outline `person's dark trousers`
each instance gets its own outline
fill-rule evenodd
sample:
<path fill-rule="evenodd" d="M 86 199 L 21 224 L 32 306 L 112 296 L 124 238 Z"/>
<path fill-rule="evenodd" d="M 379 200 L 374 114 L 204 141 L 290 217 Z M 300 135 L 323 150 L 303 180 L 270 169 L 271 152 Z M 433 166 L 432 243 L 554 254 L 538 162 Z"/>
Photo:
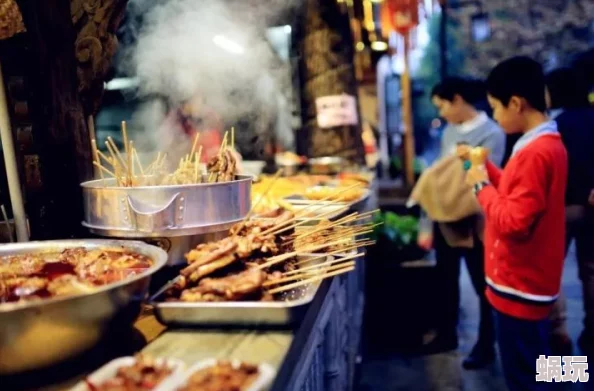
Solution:
<path fill-rule="evenodd" d="M 434 246 L 436 253 L 436 273 L 438 281 L 438 286 L 435 292 L 437 303 L 437 313 L 439 321 L 438 330 L 438 335 L 445 345 L 444 350 L 456 349 L 458 344 L 457 337 L 457 327 L 459 319 L 460 293 L 459 284 L 461 257 L 465 258 L 472 284 L 480 300 L 480 317 L 479 336 L 476 346 L 491 351 L 494 345 L 494 334 L 492 314 L 492 309 L 485 296 L 484 247 L 482 241 L 475 235 L 473 248 L 457 248 L 449 246 L 436 223 L 434 229 Z"/>
<path fill-rule="evenodd" d="M 535 321 L 524 320 L 506 315 L 497 310 L 493 310 L 497 340 L 503 372 L 509 391 L 536 391 L 558 389 L 561 383 L 536 382 L 537 367 L 536 362 L 540 355 L 550 356 L 549 342 L 550 324 L 550 319 Z"/>
<path fill-rule="evenodd" d="M 584 329 L 578 342 L 579 345 L 584 354 L 590 356 L 594 355 L 594 211 L 590 206 L 581 213 L 576 213 L 575 217 L 567 220 L 567 238 L 566 242 L 568 247 L 572 239 L 575 240 L 577 262 L 579 277 L 582 283 L 583 300 L 585 316 L 584 321 Z"/>

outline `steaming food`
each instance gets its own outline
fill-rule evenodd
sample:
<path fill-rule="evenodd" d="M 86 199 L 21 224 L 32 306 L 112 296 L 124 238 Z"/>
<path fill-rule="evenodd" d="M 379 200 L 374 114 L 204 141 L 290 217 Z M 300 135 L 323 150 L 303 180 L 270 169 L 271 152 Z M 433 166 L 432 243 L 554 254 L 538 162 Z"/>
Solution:
<path fill-rule="evenodd" d="M 124 158 L 111 138 L 106 142 L 110 156 L 105 155 L 97 149 L 96 141 L 92 140 L 94 159 L 93 163 L 100 171 L 102 179 L 106 173 L 114 178 L 117 186 L 129 187 L 140 186 L 156 186 L 179 185 L 233 181 L 238 173 L 238 161 L 233 151 L 234 137 L 234 129 L 232 129 L 231 142 L 231 148 L 228 148 L 227 143 L 228 132 L 226 132 L 218 153 L 207 164 L 208 177 L 203 177 L 200 166 L 200 160 L 202 152 L 202 146 L 196 151 L 199 134 L 195 137 L 190 153 L 181 158 L 178 166 L 175 171 L 169 173 L 165 167 L 166 155 L 159 153 L 154 161 L 147 168 L 143 167 L 139 160 L 138 155 L 132 141 L 128 141 L 125 122 L 122 122 L 122 129 L 126 158 Z M 109 164 L 111 169 L 104 167 L 103 162 Z"/>
<path fill-rule="evenodd" d="M 122 248 L 87 249 L 80 247 L 68 249 L 58 253 L 42 252 L 5 256 L 0 259 L 0 303 L 33 301 L 48 298 L 91 293 L 101 286 L 123 280 L 140 273 L 151 267 L 153 263 L 151 259 L 143 255 L 131 252 Z"/>
<path fill-rule="evenodd" d="M 158 365 L 155 360 L 150 357 L 138 354 L 134 363 L 130 366 L 120 367 L 116 372 L 115 376 L 99 384 L 92 383 L 90 380 L 86 379 L 85 382 L 90 391 L 148 391 L 154 389 L 168 377 L 172 374 L 173 370 L 164 363 L 162 365 Z"/>
<path fill-rule="evenodd" d="M 237 161 L 231 150 L 223 149 L 220 154 L 215 156 L 208 162 L 207 169 L 210 174 L 209 177 L 209 182 L 225 182 L 232 181 L 237 174 Z"/>
<path fill-rule="evenodd" d="M 240 363 L 237 367 L 227 361 L 218 361 L 215 365 L 197 371 L 191 374 L 185 385 L 177 389 L 177 391 L 245 391 L 250 387 L 257 378 L 259 374 L 259 368 L 255 365 L 244 363 Z"/>

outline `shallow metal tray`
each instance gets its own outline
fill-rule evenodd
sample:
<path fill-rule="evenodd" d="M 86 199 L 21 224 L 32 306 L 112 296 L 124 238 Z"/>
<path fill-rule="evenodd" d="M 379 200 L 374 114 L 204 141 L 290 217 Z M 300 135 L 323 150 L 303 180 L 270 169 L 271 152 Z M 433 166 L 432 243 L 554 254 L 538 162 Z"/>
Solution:
<path fill-rule="evenodd" d="M 354 201 L 350 202 L 322 201 L 310 200 L 301 195 L 292 195 L 285 198 L 283 200 L 294 206 L 305 206 L 313 204 L 324 205 L 324 204 L 329 206 L 333 205 L 339 207 L 348 207 L 347 212 L 360 212 L 365 210 L 366 205 L 370 195 L 370 189 L 364 189 L 363 195 L 358 199 Z"/>
<path fill-rule="evenodd" d="M 170 326 L 289 326 L 301 320 L 304 315 L 308 305 L 313 299 L 319 287 L 321 282 L 317 282 L 287 292 L 282 301 L 268 302 L 226 302 L 209 303 L 161 302 L 157 296 L 150 304 L 154 307 L 154 314 L 161 323 Z M 308 258 L 317 260 L 312 262 L 320 262 L 320 255 L 298 255 L 298 259 L 303 260 Z"/>

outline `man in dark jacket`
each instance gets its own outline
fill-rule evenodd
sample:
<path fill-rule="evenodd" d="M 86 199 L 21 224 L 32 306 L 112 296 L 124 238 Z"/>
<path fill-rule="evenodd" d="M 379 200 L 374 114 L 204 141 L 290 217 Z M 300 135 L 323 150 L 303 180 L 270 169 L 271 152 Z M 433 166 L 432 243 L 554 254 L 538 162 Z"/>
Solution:
<path fill-rule="evenodd" d="M 585 317 L 584 322 L 584 329 L 577 343 L 584 354 L 594 354 L 594 208 L 587 202 L 594 187 L 594 108 L 590 107 L 587 98 L 587 90 L 572 68 L 560 68 L 547 75 L 547 101 L 551 116 L 557 123 L 558 129 L 568 153 L 568 178 L 566 196 L 566 251 L 573 239 L 575 241 L 579 275 L 582 282 Z M 571 341 L 563 342 L 565 333 L 564 317 L 562 313 L 563 302 L 559 301 L 552 313 L 553 323 L 552 348 L 558 350 L 556 354 L 571 355 Z"/>

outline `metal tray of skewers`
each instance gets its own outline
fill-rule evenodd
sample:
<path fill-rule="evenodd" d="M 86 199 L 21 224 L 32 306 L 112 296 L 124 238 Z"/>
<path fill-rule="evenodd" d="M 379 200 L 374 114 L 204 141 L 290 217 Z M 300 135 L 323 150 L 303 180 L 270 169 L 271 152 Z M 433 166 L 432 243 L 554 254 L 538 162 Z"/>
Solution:
<path fill-rule="evenodd" d="M 359 248 L 363 243 L 345 243 L 345 238 L 353 237 L 368 227 L 342 226 L 343 222 L 354 221 L 358 218 L 357 214 L 332 222 L 325 221 L 321 227 L 310 226 L 303 232 L 295 229 L 306 226 L 307 221 L 299 221 L 293 213 L 287 211 L 272 221 L 247 220 L 231 228 L 229 236 L 219 241 L 201 244 L 186 254 L 187 264 L 176 278 L 159 290 L 150 300 L 158 320 L 167 325 L 176 326 L 254 325 L 271 326 L 290 325 L 300 320 L 324 279 L 354 270 L 356 254 L 352 256 L 340 256 L 345 250 Z M 314 254 L 321 251 L 326 253 Z"/>
<path fill-rule="evenodd" d="M 301 320 L 305 313 L 308 304 L 312 301 L 320 286 L 321 280 L 311 282 L 277 294 L 268 294 L 264 287 L 270 280 L 271 275 L 267 273 L 260 274 L 255 271 L 251 274 L 249 270 L 235 275 L 237 279 L 228 282 L 237 286 L 236 295 L 243 301 L 186 302 L 168 298 L 166 292 L 152 297 L 150 303 L 153 307 L 155 315 L 161 323 L 171 326 L 218 326 L 222 325 L 251 326 L 288 326 Z M 304 269 L 313 267 L 323 262 L 328 262 L 331 258 L 326 255 L 303 254 L 295 256 L 294 260 L 295 264 L 302 265 Z M 208 283 L 216 284 L 215 279 L 205 279 L 200 285 L 204 288 L 203 293 L 209 290 Z M 212 292 L 221 287 L 213 286 Z"/>

